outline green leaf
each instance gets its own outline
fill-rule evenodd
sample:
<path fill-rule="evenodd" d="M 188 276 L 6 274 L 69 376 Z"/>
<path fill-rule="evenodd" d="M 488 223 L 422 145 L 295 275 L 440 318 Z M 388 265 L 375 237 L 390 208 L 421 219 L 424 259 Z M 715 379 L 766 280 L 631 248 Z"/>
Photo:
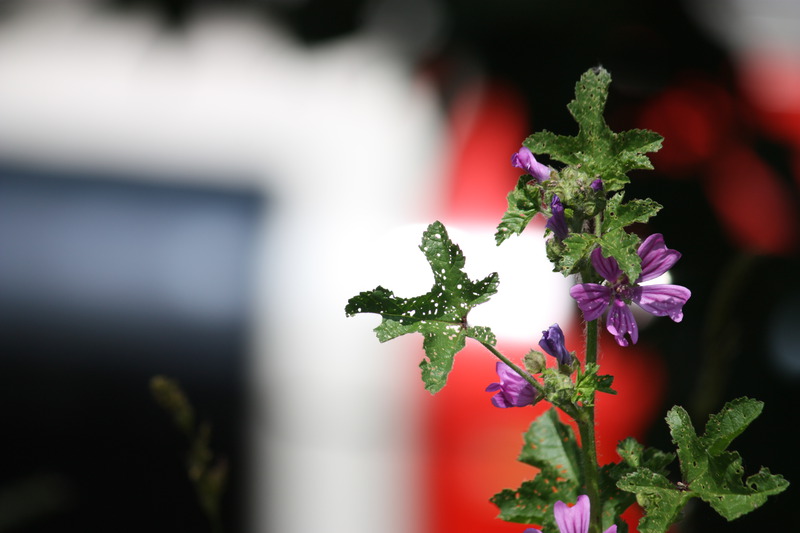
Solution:
<path fill-rule="evenodd" d="M 467 315 L 473 307 L 488 300 L 497 291 L 498 277 L 496 272 L 479 281 L 471 281 L 463 270 L 465 259 L 459 247 L 450 240 L 443 224 L 437 221 L 430 225 L 424 233 L 420 247 L 428 260 L 434 276 L 434 284 L 429 292 L 421 296 L 410 298 L 395 297 L 392 291 L 379 286 L 373 291 L 363 292 L 349 300 L 344 310 L 349 317 L 359 313 L 376 313 L 381 315 L 382 321 L 374 330 L 379 341 L 384 342 L 405 334 L 417 332 L 423 334 L 423 345 L 427 358 L 420 363 L 425 388 L 432 393 L 436 393 L 446 384 L 447 376 L 452 368 L 454 356 L 464 347 L 466 338 L 470 337 L 494 345 L 494 336 L 488 328 L 467 326 Z"/>
<path fill-rule="evenodd" d="M 584 371 L 580 373 L 576 381 L 574 395 L 572 399 L 574 403 L 580 401 L 585 405 L 592 405 L 588 402 L 595 392 L 601 392 L 611 394 L 617 394 L 611 387 L 614 378 L 610 375 L 597 375 L 600 366 L 594 363 L 588 363 Z"/>
<path fill-rule="evenodd" d="M 646 468 L 641 468 L 636 471 L 623 477 L 618 483 L 619 488 L 636 494 L 636 501 L 645 509 L 646 514 L 640 521 L 638 527 L 640 533 L 664 533 L 672 523 L 676 521 L 681 511 L 690 498 L 692 494 L 680 490 L 662 474 L 654 472 Z"/>
<path fill-rule="evenodd" d="M 495 234 L 496 245 L 499 245 L 514 234 L 519 235 L 526 228 L 528 224 L 541 210 L 542 196 L 542 190 L 538 182 L 529 175 L 524 175 L 519 178 L 517 185 L 507 196 L 508 207 L 502 218 Z"/>
<path fill-rule="evenodd" d="M 620 192 L 611 197 L 607 202 L 603 222 L 603 232 L 624 228 L 635 223 L 646 223 L 651 217 L 656 215 L 662 206 L 656 202 L 650 199 L 635 199 L 626 203 L 622 203 L 624 193 Z"/>
<path fill-rule="evenodd" d="M 578 490 L 583 485 L 581 456 L 572 428 L 560 421 L 555 409 L 550 409 L 533 422 L 524 436 L 525 445 L 518 459 L 522 462 L 540 470 L 533 480 L 524 482 L 517 491 L 506 489 L 494 496 L 491 500 L 500 510 L 499 518 L 508 521 L 529 524 L 537 524 L 551 531 L 557 530 L 552 509 L 553 504 L 557 501 L 575 502 L 579 494 Z"/>
<path fill-rule="evenodd" d="M 728 520 L 732 520 L 761 506 L 769 496 L 782 492 L 789 484 L 782 476 L 770 474 L 769 470 L 763 468 L 756 474 L 743 481 L 742 459 L 738 453 L 724 451 L 728 444 L 746 428 L 759 414 L 764 404 L 755 400 L 740 398 L 725 405 L 722 411 L 709 419 L 711 434 L 698 439 L 688 414 L 682 407 L 675 407 L 668 412 L 667 420 L 674 441 L 678 446 L 678 454 L 685 483 L 693 494 L 710 504 L 717 512 Z"/>
<path fill-rule="evenodd" d="M 727 404 L 719 413 L 711 415 L 705 427 L 705 433 L 702 441 L 704 446 L 713 454 L 719 453 L 725 450 L 732 441 L 738 436 L 761 414 L 764 404 L 759 401 L 746 398 L 739 398 Z"/>
<path fill-rule="evenodd" d="M 622 228 L 618 228 L 605 233 L 601 238 L 599 243 L 602 249 L 602 253 L 604 257 L 613 257 L 617 262 L 619 267 L 628 278 L 630 280 L 637 280 L 641 272 L 641 259 L 637 252 L 638 246 L 641 240 L 634 234 L 626 233 Z"/>
<path fill-rule="evenodd" d="M 563 242 L 565 248 L 560 257 L 556 257 L 554 271 L 560 272 L 565 276 L 578 273 L 589 260 L 590 253 L 597 246 L 597 239 L 594 235 L 585 233 L 575 233 L 568 236 Z"/>
<path fill-rule="evenodd" d="M 622 460 L 616 464 L 604 465 L 601 469 L 600 486 L 603 503 L 603 528 L 610 527 L 617 518 L 618 533 L 622 533 L 627 527 L 624 522 L 618 518 L 626 509 L 635 502 L 636 496 L 619 488 L 617 483 L 625 476 L 639 469 L 645 468 L 653 472 L 661 474 L 667 473 L 665 469 L 675 458 L 674 454 L 663 452 L 654 448 L 646 448 L 630 436 L 618 444 L 617 451 Z"/>
<path fill-rule="evenodd" d="M 588 176 L 602 178 L 605 191 L 620 190 L 629 180 L 627 172 L 636 169 L 651 169 L 652 165 L 645 153 L 659 150 L 663 139 L 656 133 L 644 130 L 632 130 L 616 134 L 610 130 L 603 117 L 611 76 L 604 68 L 595 68 L 584 73 L 575 87 L 575 98 L 567 107 L 580 127 L 577 136 L 560 136 L 548 131 L 536 132 L 523 143 L 535 154 L 548 154 L 551 158 L 566 164 L 580 167 Z"/>
<path fill-rule="evenodd" d="M 725 450 L 732 440 L 737 436 L 760 414 L 763 404 L 755 400 L 741 398 L 726 404 L 720 412 L 710 417 L 704 436 L 698 437 L 687 412 L 682 407 L 674 407 L 668 413 L 666 418 L 673 440 L 678 447 L 677 451 L 683 479 L 679 484 L 673 484 L 662 474 L 643 467 L 621 478 L 618 484 L 619 488 L 635 493 L 647 512 L 639 527 L 642 533 L 663 533 L 678 516 L 681 509 L 690 498 L 697 497 L 707 502 L 724 518 L 732 520 L 761 506 L 770 495 L 778 494 L 786 489 L 789 483 L 780 475 L 773 475 L 765 468 L 743 480 L 744 471 L 739 453 Z"/>

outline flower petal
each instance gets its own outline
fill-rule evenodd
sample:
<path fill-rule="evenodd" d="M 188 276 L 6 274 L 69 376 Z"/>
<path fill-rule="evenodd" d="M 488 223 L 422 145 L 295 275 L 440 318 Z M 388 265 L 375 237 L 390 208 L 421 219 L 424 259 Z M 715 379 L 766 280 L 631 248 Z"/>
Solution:
<path fill-rule="evenodd" d="M 613 335 L 620 346 L 627 346 L 629 343 L 625 336 L 628 335 L 632 344 L 636 344 L 638 340 L 638 326 L 629 307 L 625 302 L 615 299 L 612 303 L 611 309 L 608 315 L 606 329 Z"/>
<path fill-rule="evenodd" d="M 595 248 L 591 254 L 591 261 L 596 271 L 608 281 L 612 283 L 616 282 L 618 278 L 622 275 L 622 272 L 618 265 L 617 261 L 612 257 L 604 258 L 600 248 Z"/>
<path fill-rule="evenodd" d="M 667 271 L 680 259 L 681 255 L 678 251 L 666 248 L 662 234 L 653 234 L 643 241 L 639 247 L 637 252 L 641 259 L 642 272 L 637 281 L 645 281 L 653 279 L 661 275 Z"/>
<path fill-rule="evenodd" d="M 613 525 L 609 527 L 604 533 L 617 533 L 617 525 Z"/>
<path fill-rule="evenodd" d="M 594 283 L 575 284 L 570 290 L 570 294 L 576 301 L 584 315 L 584 319 L 588 321 L 597 319 L 606 309 L 611 301 L 612 295 L 610 288 Z"/>
<path fill-rule="evenodd" d="M 549 355 L 556 358 L 559 365 L 566 365 L 570 364 L 572 358 L 565 346 L 565 340 L 563 332 L 558 324 L 554 324 L 546 330 L 542 332 L 542 337 L 538 345 Z"/>
<path fill-rule="evenodd" d="M 577 503 L 572 507 L 568 507 L 564 502 L 559 501 L 554 504 L 554 513 L 555 519 L 561 533 L 587 533 L 589 528 L 590 502 L 588 496 L 582 495 L 578 497 Z"/>
<path fill-rule="evenodd" d="M 541 182 L 550 178 L 550 168 L 538 162 L 533 154 L 528 148 L 523 146 L 518 152 L 512 155 L 511 162 L 513 166 L 524 170 L 529 174 L 533 176 L 537 181 Z"/>
<path fill-rule="evenodd" d="M 564 208 L 558 196 L 554 194 L 551 201 L 551 210 L 552 216 L 546 221 L 546 228 L 551 230 L 556 238 L 561 241 L 567 238 L 569 231 L 565 215 Z"/>
<path fill-rule="evenodd" d="M 662 284 L 636 287 L 634 291 L 633 301 L 646 311 L 657 316 L 669 316 L 674 322 L 680 322 L 683 317 L 682 307 L 691 296 L 691 291 L 683 286 L 667 284 Z"/>
<path fill-rule="evenodd" d="M 485 390 L 489 392 L 498 391 L 491 399 L 493 405 L 500 408 L 523 407 L 534 403 L 537 394 L 532 385 L 505 363 L 498 361 L 496 364 L 496 371 L 500 379 L 500 383 L 492 383 Z"/>

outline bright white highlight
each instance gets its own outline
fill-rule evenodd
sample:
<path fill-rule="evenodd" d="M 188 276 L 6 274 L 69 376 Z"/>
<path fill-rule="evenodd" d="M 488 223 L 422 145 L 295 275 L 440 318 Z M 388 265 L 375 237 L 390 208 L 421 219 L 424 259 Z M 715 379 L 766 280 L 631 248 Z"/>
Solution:
<path fill-rule="evenodd" d="M 552 266 L 546 256 L 543 239 L 535 235 L 535 230 L 511 238 L 498 247 L 494 239 L 494 228 L 460 226 L 448 227 L 449 238 L 463 250 L 466 260 L 465 271 L 471 280 L 482 279 L 493 272 L 497 272 L 500 280 L 498 291 L 488 302 L 479 305 L 470 312 L 469 321 L 471 325 L 489 326 L 500 339 L 537 342 L 542 330 L 555 322 L 565 324 L 571 319 L 574 306 L 568 294 L 570 281 L 552 270 Z M 380 247 L 381 266 L 375 270 L 381 274 L 379 283 L 401 297 L 417 296 L 430 290 L 433 282 L 432 274 L 423 254 L 418 249 L 426 224 L 416 224 L 401 227 L 390 233 Z"/>

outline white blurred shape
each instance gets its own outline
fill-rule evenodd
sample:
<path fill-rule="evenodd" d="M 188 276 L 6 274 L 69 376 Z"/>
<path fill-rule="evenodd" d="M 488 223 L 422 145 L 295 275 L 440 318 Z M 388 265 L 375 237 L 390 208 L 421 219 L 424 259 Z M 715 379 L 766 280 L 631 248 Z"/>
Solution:
<path fill-rule="evenodd" d="M 349 296 L 374 288 L 372 267 L 380 260 L 382 237 L 392 228 L 428 217 L 439 196 L 444 127 L 435 95 L 377 36 L 357 36 L 312 49 L 299 48 L 280 28 L 234 15 L 201 16 L 181 35 L 164 35 L 150 18 L 129 13 L 123 18 L 86 8 L 83 3 L 54 2 L 24 10 L 5 20 L 0 38 L 0 157 L 54 165 L 135 171 L 139 174 L 189 176 L 198 181 L 216 181 L 221 176 L 237 176 L 238 183 L 261 188 L 272 201 L 263 236 L 253 347 L 252 386 L 255 396 L 252 449 L 255 456 L 252 527 L 258 532 L 305 533 L 322 528 L 331 533 L 403 533 L 416 530 L 417 495 L 413 491 L 414 412 L 406 392 L 419 381 L 416 363 L 409 361 L 406 342 L 379 345 L 368 325 L 373 317 L 346 318 L 343 310 Z M 203 281 L 189 274 L 170 288 L 180 300 L 193 305 L 191 287 Z M 184 265 L 172 264 L 167 277 L 174 278 Z"/>
<path fill-rule="evenodd" d="M 553 323 L 567 324 L 574 312 L 574 304 L 568 295 L 571 281 L 552 271 L 552 265 L 547 258 L 543 239 L 534 235 L 534 229 L 507 240 L 500 246 L 495 245 L 494 230 L 485 227 L 455 225 L 447 227 L 449 239 L 461 248 L 466 259 L 464 271 L 471 280 L 477 281 L 497 271 L 500 281 L 497 293 L 487 302 L 475 307 L 469 314 L 469 324 L 490 327 L 497 337 L 507 340 L 537 342 L 541 331 Z M 423 253 L 419 248 L 426 225 L 415 224 L 398 228 L 383 239 L 386 252 L 379 254 L 385 265 L 376 268 L 382 275 L 380 283 L 398 296 L 406 297 L 417 296 L 430 290 L 433 283 L 433 276 Z"/>

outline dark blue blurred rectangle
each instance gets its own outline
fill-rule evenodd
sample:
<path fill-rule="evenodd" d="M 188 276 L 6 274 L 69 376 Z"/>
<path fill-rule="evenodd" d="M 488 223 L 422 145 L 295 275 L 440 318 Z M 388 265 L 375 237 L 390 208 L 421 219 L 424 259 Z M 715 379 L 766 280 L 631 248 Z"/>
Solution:
<path fill-rule="evenodd" d="M 181 463 L 186 444 L 149 395 L 148 380 L 160 373 L 180 381 L 194 405 L 198 416 L 213 423 L 213 445 L 232 462 L 232 478 L 228 498 L 238 500 L 242 479 L 246 352 L 250 327 L 256 248 L 266 201 L 260 191 L 208 186 L 183 185 L 187 180 L 168 182 L 129 176 L 92 174 L 0 165 L 0 421 L 7 435 L 0 443 L 0 473 L 0 510 L 3 506 L 3 492 L 37 479 L 48 480 L 52 506 L 32 504 L 33 511 L 20 518 L 19 531 L 203 531 L 208 530 Z M 241 526 L 241 506 L 230 500 L 225 509 L 229 532 Z"/>

